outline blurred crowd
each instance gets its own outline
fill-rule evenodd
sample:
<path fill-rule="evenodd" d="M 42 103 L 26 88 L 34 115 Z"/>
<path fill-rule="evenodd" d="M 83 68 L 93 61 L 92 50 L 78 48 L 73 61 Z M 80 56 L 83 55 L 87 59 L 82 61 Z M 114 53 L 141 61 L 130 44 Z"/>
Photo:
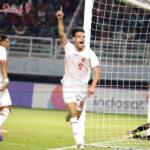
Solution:
<path fill-rule="evenodd" d="M 93 29 L 92 36 L 93 38 L 96 37 L 100 39 L 103 38 L 103 40 L 108 40 L 106 39 L 115 40 L 117 39 L 122 40 L 126 40 L 130 42 L 136 41 L 149 42 L 150 42 L 150 12 L 143 9 L 133 7 L 133 6 L 126 4 L 116 0 L 101 0 L 101 4 L 99 6 L 99 2 L 100 1 L 96 0 L 94 2 L 93 17 L 93 21 L 92 28 L 96 29 L 97 34 Z"/>
<path fill-rule="evenodd" d="M 6 13 L 0 13 L 0 32 L 5 33 L 9 35 L 17 35 L 45 37 L 51 37 L 55 38 L 58 37 L 57 24 L 56 14 L 61 4 L 63 7 L 63 11 L 65 15 L 64 19 L 64 23 L 67 27 L 69 23 L 77 6 L 79 2 L 78 0 L 51 0 L 32 0 L 32 5 L 31 5 L 29 13 L 26 13 L 25 6 L 25 4 L 29 1 L 27 0 L 5 0 L 2 2 L 1 0 L 0 4 L 1 10 L 5 2 L 6 3 L 9 4 L 10 8 L 20 9 L 24 9 L 22 14 L 12 13 L 4 12 Z M 83 12 L 84 11 L 80 10 L 78 15 L 82 15 L 81 19 L 83 20 Z M 82 25 L 83 23 L 78 24 L 76 25 Z"/>
<path fill-rule="evenodd" d="M 4 0 L 0 2 L 0 8 L 2 9 L 3 5 L 7 3 L 11 8 L 20 9 L 24 9 L 22 14 L 4 12 L 6 13 L 0 13 L 0 32 L 5 33 L 9 35 L 17 35 L 45 37 L 51 37 L 56 38 L 58 37 L 56 13 L 61 5 L 63 6 L 63 11 L 65 15 L 64 20 L 64 24 L 67 28 L 79 3 L 79 0 L 32 0 L 32 4 L 29 13 L 26 13 L 25 4 L 30 0 Z M 91 35 L 94 40 L 94 38 L 106 40 L 108 39 L 112 40 L 117 39 L 126 40 L 130 42 L 137 41 L 150 42 L 150 12 L 143 9 L 135 8 L 116 0 L 101 0 L 99 4 L 99 0 L 95 0 L 94 3 L 92 26 L 93 30 Z M 83 26 L 84 6 L 78 11 L 78 15 L 77 19 L 73 25 L 76 26 Z"/>

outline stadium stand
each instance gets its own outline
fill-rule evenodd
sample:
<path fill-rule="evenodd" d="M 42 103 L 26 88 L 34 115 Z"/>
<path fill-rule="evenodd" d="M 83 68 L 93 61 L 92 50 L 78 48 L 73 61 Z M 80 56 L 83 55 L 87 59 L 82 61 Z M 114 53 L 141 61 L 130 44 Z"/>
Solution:
<path fill-rule="evenodd" d="M 18 8 L 20 8 L 24 10 L 24 12 L 20 15 L 16 13 L 0 13 L 0 20 L 1 22 L 0 27 L 0 31 L 9 35 L 16 35 L 45 37 L 51 37 L 55 38 L 58 37 L 57 28 L 57 20 L 55 16 L 56 12 L 59 8 L 60 4 L 59 6 L 58 0 L 52 0 L 54 1 L 48 0 L 32 0 L 32 5 L 30 9 L 29 13 L 25 13 L 25 4 L 25 0 L 11 0 L 12 1 L 8 0 L 4 1 L 0 3 L 0 8 L 2 9 L 4 3 L 9 3 L 9 7 Z M 62 2 L 63 6 L 63 10 L 65 14 L 64 22 L 66 26 L 67 25 L 68 25 L 76 8 L 78 4 L 78 0 L 67 0 L 69 1 L 64 1 Z M 79 12 L 81 17 L 82 14 L 82 20 L 83 18 L 83 14 L 82 10 Z M 77 25 L 82 25 L 81 21 L 79 21 Z"/>
<path fill-rule="evenodd" d="M 31 57 L 37 57 L 42 56 L 49 58 L 63 58 L 64 54 L 60 46 L 60 42 L 58 38 L 56 12 L 59 8 L 60 5 L 57 0 L 32 0 L 32 4 L 29 13 L 25 13 L 25 5 L 26 0 L 5 0 L 5 3 L 9 3 L 10 7 L 22 8 L 24 11 L 21 15 L 14 13 L 0 13 L 0 22 L 1 20 L 0 28 L 0 32 L 8 34 L 10 38 L 9 55 L 15 55 L 17 51 L 17 55 L 21 55 Z M 101 56 L 105 59 L 107 57 L 119 59 L 122 60 L 133 58 L 137 59 L 137 53 L 140 60 L 141 59 L 146 58 L 146 63 L 148 63 L 149 57 L 149 45 L 146 46 L 144 45 L 150 42 L 150 32 L 145 31 L 149 25 L 150 13 L 137 9 L 139 8 L 132 9 L 133 11 L 131 18 L 129 14 L 131 10 L 129 5 L 126 8 L 124 3 L 118 6 L 116 1 L 112 8 L 112 0 L 107 0 L 107 6 L 108 7 L 102 7 L 106 0 L 101 0 L 101 10 L 94 9 L 93 12 L 96 16 L 100 15 L 99 20 L 100 24 L 97 28 L 96 36 L 94 32 L 91 33 L 93 41 L 93 37 L 98 39 L 102 39 L 103 43 L 97 45 L 96 53 L 99 57 L 101 52 L 101 48 L 103 52 Z M 64 1 L 64 0 L 60 2 L 63 4 L 63 10 L 65 14 L 64 21 L 65 26 L 69 26 L 77 7 L 79 4 L 79 0 L 72 0 Z M 83 2 L 77 13 L 76 20 L 74 20 L 71 26 L 83 26 L 84 6 L 84 2 Z M 2 8 L 4 1 L 0 1 L 0 8 Z M 118 53 L 118 49 L 121 49 L 122 46 L 122 52 Z M 45 38 L 50 38 L 49 42 L 44 39 Z M 108 39 L 110 43 L 108 47 L 107 40 Z M 139 16 L 135 13 L 140 11 Z M 118 38 L 120 44 L 116 43 Z M 116 47 L 112 49 L 116 51 L 111 51 L 112 47 Z M 93 22 L 95 20 L 98 18 L 93 18 Z M 66 36 L 71 37 L 69 33 Z M 37 36 L 38 37 L 42 38 L 37 40 Z M 109 56 L 105 53 L 109 52 Z M 121 41 L 127 41 L 125 43 Z M 46 45 L 50 43 L 50 46 Z M 129 20 L 129 16 L 131 19 Z M 91 47 L 95 45 L 91 45 Z M 140 47 L 139 43 L 140 40 Z M 147 29 L 150 30 L 150 28 Z"/>
<path fill-rule="evenodd" d="M 99 31 L 97 37 L 102 38 L 105 40 L 109 39 L 112 40 L 117 38 L 120 39 L 120 35 L 123 40 L 126 39 L 130 42 L 138 42 L 140 41 L 145 42 L 150 42 L 150 34 L 148 31 L 147 33 L 147 28 L 149 25 L 150 14 L 149 11 L 145 12 L 145 11 L 138 8 L 131 9 L 131 6 L 126 6 L 126 4 L 122 3 L 121 2 L 121 6 L 119 1 L 117 1 L 107 0 L 107 5 L 106 7 L 102 6 L 106 3 L 106 0 L 102 0 L 101 2 L 101 6 L 100 10 L 95 9 L 94 11 L 95 15 L 99 15 L 99 22 L 102 24 L 98 27 Z M 132 14 L 130 17 L 131 12 L 132 10 Z M 115 3 L 112 5 L 110 4 Z M 136 13 L 139 12 L 138 14 Z M 128 37 L 127 35 L 128 33 Z"/>

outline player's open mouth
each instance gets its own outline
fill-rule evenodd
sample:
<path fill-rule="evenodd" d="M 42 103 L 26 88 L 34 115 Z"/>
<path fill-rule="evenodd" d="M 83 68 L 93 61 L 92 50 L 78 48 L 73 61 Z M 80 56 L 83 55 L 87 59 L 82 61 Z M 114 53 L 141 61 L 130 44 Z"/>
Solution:
<path fill-rule="evenodd" d="M 84 42 L 79 42 L 80 44 L 84 44 Z"/>

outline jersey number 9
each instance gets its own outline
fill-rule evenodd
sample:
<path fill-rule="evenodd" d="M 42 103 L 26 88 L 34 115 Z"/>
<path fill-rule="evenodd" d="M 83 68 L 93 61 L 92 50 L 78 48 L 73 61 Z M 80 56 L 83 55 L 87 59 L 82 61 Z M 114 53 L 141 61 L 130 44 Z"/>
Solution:
<path fill-rule="evenodd" d="M 78 65 L 78 69 L 81 70 L 82 70 L 82 63 L 79 63 Z"/>

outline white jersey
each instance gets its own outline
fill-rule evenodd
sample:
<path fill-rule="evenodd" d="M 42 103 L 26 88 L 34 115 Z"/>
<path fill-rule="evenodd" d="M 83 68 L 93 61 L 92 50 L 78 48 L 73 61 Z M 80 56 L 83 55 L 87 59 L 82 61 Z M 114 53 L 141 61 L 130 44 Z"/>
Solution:
<path fill-rule="evenodd" d="M 7 48 L 0 46 L 0 62 L 2 60 L 7 61 L 7 54 L 6 49 Z M 4 79 L 0 68 L 0 83 L 2 83 Z"/>
<path fill-rule="evenodd" d="M 91 66 L 92 68 L 98 66 L 99 66 L 99 62 L 97 57 L 95 53 L 89 48 L 85 48 L 83 51 L 79 52 L 75 49 L 74 45 L 72 44 L 68 41 L 66 45 L 64 46 L 65 54 L 65 63 L 64 61 L 65 65 L 65 74 L 63 78 L 63 80 L 72 80 L 79 81 L 84 83 L 88 83 L 88 82 L 90 78 L 91 70 Z"/>
<path fill-rule="evenodd" d="M 0 107 L 7 106 L 12 104 L 10 96 L 7 87 L 4 91 L 0 91 Z M 0 47 L 0 62 L 1 60 L 6 61 L 7 64 L 7 55 L 6 48 L 5 48 L 1 46 Z M 2 87 L 3 86 L 4 78 L 2 74 L 1 69 L 0 70 L 0 87 Z"/>

